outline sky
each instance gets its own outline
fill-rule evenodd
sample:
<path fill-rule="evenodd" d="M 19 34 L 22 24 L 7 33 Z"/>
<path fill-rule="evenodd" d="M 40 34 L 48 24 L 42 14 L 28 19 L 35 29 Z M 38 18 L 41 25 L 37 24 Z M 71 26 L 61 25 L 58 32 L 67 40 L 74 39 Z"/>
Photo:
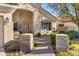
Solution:
<path fill-rule="evenodd" d="M 49 3 L 42 3 L 41 6 L 50 13 L 54 15 L 54 16 L 58 16 L 58 15 L 55 10 L 51 8 L 48 4 Z M 52 12 L 53 10 L 53 14 Z"/>
<path fill-rule="evenodd" d="M 48 4 L 49 3 L 42 3 L 41 6 L 50 13 L 55 16 L 59 16 L 60 12 L 59 10 L 54 10 L 56 9 L 52 6 L 51 8 Z M 75 11 L 73 7 L 70 3 L 67 3 L 67 6 L 70 13 L 74 16 L 75 16 Z M 56 8 L 58 8 L 57 6 Z"/>

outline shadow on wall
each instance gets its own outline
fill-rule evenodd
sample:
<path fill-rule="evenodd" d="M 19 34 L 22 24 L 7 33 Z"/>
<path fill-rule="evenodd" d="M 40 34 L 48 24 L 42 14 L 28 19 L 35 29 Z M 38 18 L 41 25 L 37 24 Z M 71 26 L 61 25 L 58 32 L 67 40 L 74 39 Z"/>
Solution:
<path fill-rule="evenodd" d="M 4 48 L 0 47 L 0 52 L 4 52 Z"/>
<path fill-rule="evenodd" d="M 4 44 L 4 48 L 5 52 L 19 52 L 20 50 L 20 40 L 16 39 L 14 40 L 12 40 Z"/>
<path fill-rule="evenodd" d="M 21 46 L 20 48 L 21 44 L 21 43 L 19 39 L 14 39 L 16 40 L 12 40 L 4 44 L 4 49 L 6 53 L 11 53 L 14 52 L 12 53 L 21 52 Z M 25 54 L 30 52 L 29 46 L 28 48 L 28 44 L 27 47 L 24 47 L 25 50 L 26 51 L 21 53 Z"/>

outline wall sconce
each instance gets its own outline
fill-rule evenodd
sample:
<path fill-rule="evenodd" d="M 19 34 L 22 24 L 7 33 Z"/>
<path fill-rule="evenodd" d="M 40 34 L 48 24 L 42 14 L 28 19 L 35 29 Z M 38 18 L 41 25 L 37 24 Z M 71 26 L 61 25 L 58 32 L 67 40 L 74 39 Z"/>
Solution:
<path fill-rule="evenodd" d="M 9 21 L 9 19 L 10 18 L 6 17 L 6 21 Z"/>
<path fill-rule="evenodd" d="M 9 18 L 7 16 L 4 21 L 4 25 L 5 24 L 9 22 Z"/>

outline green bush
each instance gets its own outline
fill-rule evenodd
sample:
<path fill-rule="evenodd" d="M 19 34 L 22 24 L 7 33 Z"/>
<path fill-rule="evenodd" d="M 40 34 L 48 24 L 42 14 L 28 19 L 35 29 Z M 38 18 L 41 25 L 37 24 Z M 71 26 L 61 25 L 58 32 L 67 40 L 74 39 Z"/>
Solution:
<path fill-rule="evenodd" d="M 76 38 L 79 38 L 79 32 L 75 31 L 71 31 L 64 33 L 68 35 L 70 40 L 69 43 L 71 46 L 72 44 L 72 40 Z"/>
<path fill-rule="evenodd" d="M 51 33 L 51 41 L 52 45 L 54 45 L 55 47 L 56 43 L 56 33 Z"/>
<path fill-rule="evenodd" d="M 75 38 L 79 38 L 79 32 L 75 31 L 70 31 L 65 33 L 68 35 L 69 35 L 70 40 L 74 39 Z"/>
<path fill-rule="evenodd" d="M 41 36 L 41 34 L 42 33 L 38 32 L 38 36 Z"/>

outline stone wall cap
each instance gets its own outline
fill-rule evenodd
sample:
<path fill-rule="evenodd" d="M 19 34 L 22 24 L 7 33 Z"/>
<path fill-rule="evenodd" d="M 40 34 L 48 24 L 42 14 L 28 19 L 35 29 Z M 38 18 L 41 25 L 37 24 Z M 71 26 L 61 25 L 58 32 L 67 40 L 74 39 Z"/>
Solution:
<path fill-rule="evenodd" d="M 23 35 L 34 35 L 31 33 L 22 33 L 24 34 L 20 34 Z"/>
<path fill-rule="evenodd" d="M 56 34 L 56 36 L 69 36 L 66 34 Z"/>

